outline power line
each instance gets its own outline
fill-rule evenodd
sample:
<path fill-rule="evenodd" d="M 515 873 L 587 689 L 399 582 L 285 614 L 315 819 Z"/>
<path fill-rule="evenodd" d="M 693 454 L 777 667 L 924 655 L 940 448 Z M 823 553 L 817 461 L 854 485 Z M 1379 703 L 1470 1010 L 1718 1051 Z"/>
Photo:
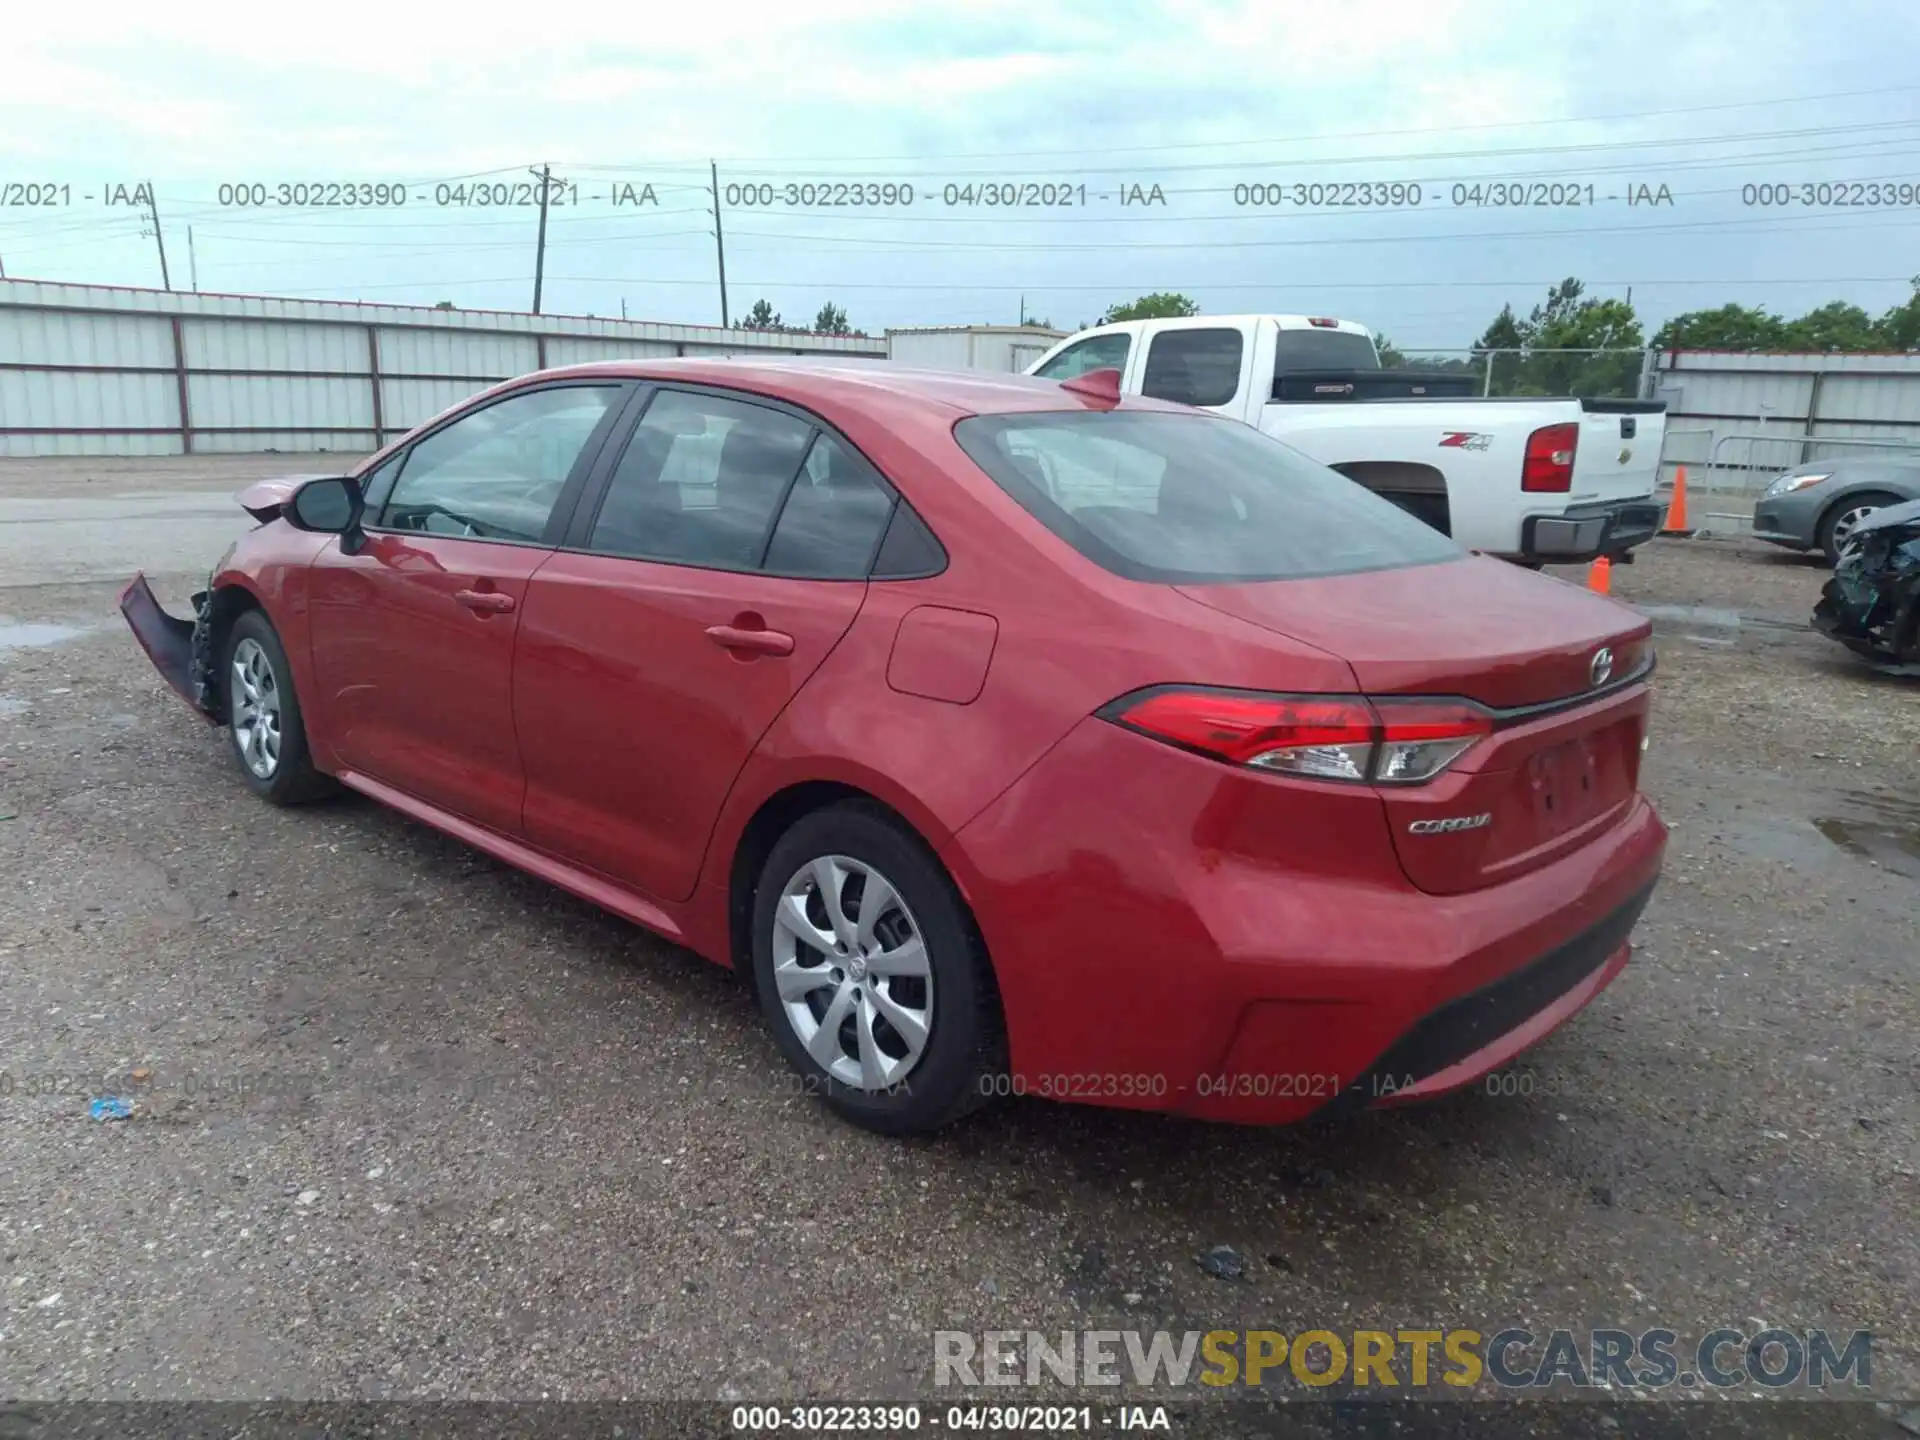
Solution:
<path fill-rule="evenodd" d="M 1297 281 L 1293 280 L 1146 282 L 1128 280 L 1091 283 L 1009 283 L 950 281 L 935 283 L 801 280 L 753 280 L 736 282 L 755 289 L 824 291 L 867 290 L 1026 293 L 1051 294 L 1066 291 L 1110 293 L 1117 288 L 1138 286 L 1148 291 L 1236 291 L 1259 290 L 1325 291 L 1457 288 L 1541 288 L 1559 284 L 1564 275 L 1546 279 L 1363 281 Z M 1588 289 L 1606 286 L 1714 286 L 1732 289 L 1755 286 L 1878 284 L 1910 284 L 1911 275 L 1862 277 L 1729 277 L 1585 279 Z M 286 294 L 333 294 L 340 290 L 428 289 L 435 286 L 522 283 L 523 277 L 452 277 L 441 275 L 428 279 L 280 292 Z M 629 276 L 562 276 L 555 279 L 570 284 L 679 287 L 708 285 L 711 281 L 695 278 L 636 278 Z"/>
<path fill-rule="evenodd" d="M 758 160 L 774 163 L 840 163 L 848 159 L 879 163 L 937 163 L 950 159 L 1049 158 L 1087 154 L 1152 153 L 1226 147 L 1308 143 L 1333 140 L 1368 139 L 1424 134 L 1478 132 L 1538 125 L 1599 123 L 1787 105 L 1907 93 L 1920 89 L 1920 85 L 1903 85 L 1789 97 L 1766 97 L 1754 100 L 1596 115 L 1362 131 L 1311 133 L 1243 140 L 1180 142 L 1142 146 L 1108 145 L 1072 150 L 1045 150 L 1014 152 L 957 152 L 939 156 L 767 157 L 733 157 L 729 164 L 748 164 Z"/>
<path fill-rule="evenodd" d="M 1381 163 L 1431 162 L 1464 159 L 1504 159 L 1533 155 L 1571 155 L 1665 148 L 1891 130 L 1920 128 L 1920 119 L 1906 119 L 1732 134 L 1413 153 L 1398 152 L 1318 157 L 1197 162 L 1154 166 L 1151 175 L 1216 171 Z M 1042 169 L 997 168 L 945 171 L 942 178 L 1060 177 L 1059 166 Z M 879 180 L 904 175 L 902 171 L 811 171 L 804 178 L 811 180 Z M 1075 167 L 1075 176 L 1110 174 L 1150 178 L 1148 171 L 1136 166 Z M 587 166 L 581 167 L 583 173 L 639 173 L 645 166 Z M 748 176 L 793 175 L 793 168 L 736 169 L 731 173 Z M 925 160 L 914 162 L 915 169 L 932 169 L 941 162 Z"/>

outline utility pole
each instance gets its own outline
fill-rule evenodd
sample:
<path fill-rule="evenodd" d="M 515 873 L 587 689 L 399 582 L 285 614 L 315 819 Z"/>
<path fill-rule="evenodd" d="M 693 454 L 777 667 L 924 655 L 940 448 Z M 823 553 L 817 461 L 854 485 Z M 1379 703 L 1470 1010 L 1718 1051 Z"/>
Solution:
<path fill-rule="evenodd" d="M 548 210 L 549 191 L 551 182 L 550 166 L 544 165 L 537 171 L 530 171 L 541 181 L 540 192 L 538 230 L 532 311 L 536 315 L 541 313 L 543 279 Z"/>
<path fill-rule="evenodd" d="M 722 319 L 722 328 L 729 328 L 729 319 L 724 262 L 724 246 L 721 215 L 720 192 L 717 179 L 717 163 L 710 160 L 710 173 L 714 220 Z"/>
<path fill-rule="evenodd" d="M 197 260 L 195 252 L 193 229 L 190 225 L 186 228 L 189 243 L 190 281 L 192 289 L 196 294 L 199 290 L 197 279 Z"/>
<path fill-rule="evenodd" d="M 624 322 L 628 319 L 628 314 L 626 301 L 624 295 L 621 298 L 621 317 Z"/>
<path fill-rule="evenodd" d="M 153 184 L 149 179 L 147 186 L 151 224 L 159 255 L 164 288 L 171 293 L 171 285 L 160 220 L 157 207 L 157 198 Z"/>

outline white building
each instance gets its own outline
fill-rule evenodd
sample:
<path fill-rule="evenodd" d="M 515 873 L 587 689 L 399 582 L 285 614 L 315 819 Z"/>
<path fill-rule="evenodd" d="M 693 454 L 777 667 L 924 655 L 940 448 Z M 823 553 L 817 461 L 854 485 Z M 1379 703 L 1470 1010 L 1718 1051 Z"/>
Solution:
<path fill-rule="evenodd" d="M 952 370 L 980 370 L 1019 374 L 1068 333 L 1036 326 L 970 326 L 914 327 L 886 330 L 889 360 L 896 364 L 918 368 Z"/>

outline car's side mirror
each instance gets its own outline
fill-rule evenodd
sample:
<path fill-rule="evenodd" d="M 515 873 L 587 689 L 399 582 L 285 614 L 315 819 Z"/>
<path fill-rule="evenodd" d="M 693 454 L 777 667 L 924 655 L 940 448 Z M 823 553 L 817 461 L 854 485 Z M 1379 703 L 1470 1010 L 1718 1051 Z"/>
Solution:
<path fill-rule="evenodd" d="M 358 482 L 351 476 L 317 478 L 302 485 L 292 497 L 283 514 L 292 527 L 311 532 L 342 535 L 342 549 L 350 553 L 358 549 L 364 538 L 361 522 L 364 509 L 364 499 Z"/>

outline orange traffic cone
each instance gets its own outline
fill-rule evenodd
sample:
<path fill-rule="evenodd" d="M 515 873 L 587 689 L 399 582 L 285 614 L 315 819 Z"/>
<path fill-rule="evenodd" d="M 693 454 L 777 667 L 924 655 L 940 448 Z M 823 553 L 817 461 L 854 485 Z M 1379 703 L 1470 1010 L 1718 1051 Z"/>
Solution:
<path fill-rule="evenodd" d="M 1590 567 L 1587 588 L 1597 594 L 1610 595 L 1610 578 L 1611 562 L 1608 556 L 1602 555 L 1593 561 Z"/>
<path fill-rule="evenodd" d="M 1665 520 L 1659 533 L 1665 536 L 1684 538 L 1693 536 L 1696 532 L 1688 526 L 1686 491 L 1686 472 L 1684 466 L 1679 466 L 1676 471 L 1673 495 Z"/>

